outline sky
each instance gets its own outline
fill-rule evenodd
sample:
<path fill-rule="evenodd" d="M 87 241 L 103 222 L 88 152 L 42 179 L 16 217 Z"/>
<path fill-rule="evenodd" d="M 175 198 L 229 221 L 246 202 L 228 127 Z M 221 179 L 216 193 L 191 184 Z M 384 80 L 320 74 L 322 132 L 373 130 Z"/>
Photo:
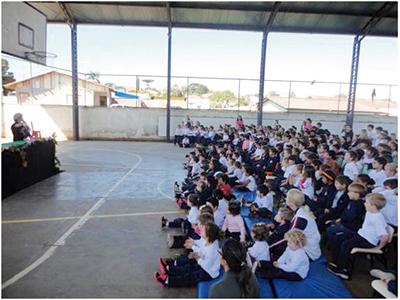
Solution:
<path fill-rule="evenodd" d="M 106 26 L 94 26 L 80 25 L 78 29 L 78 70 L 85 73 L 91 71 L 103 74 L 126 74 L 167 75 L 167 29 L 163 28 Z M 173 29 L 172 42 L 172 75 L 179 76 L 223 77 L 259 79 L 262 33 L 189 29 Z M 276 33 L 269 33 L 266 61 L 266 79 L 275 80 L 336 81 L 349 82 L 353 40 L 354 36 Z M 398 72 L 398 51 L 397 38 L 367 37 L 362 41 L 358 79 L 359 83 L 397 84 Z M 47 64 L 71 70 L 70 31 L 68 25 L 47 25 L 47 51 L 57 54 L 57 58 L 49 60 Z M 344 94 L 348 94 L 348 84 L 342 85 L 341 90 L 338 84 L 326 84 L 292 83 L 292 91 L 298 94 L 304 93 L 337 95 L 340 91 Z M 193 80 L 189 81 L 206 84 L 212 90 L 230 89 L 237 94 L 239 85 L 237 80 Z M 16 79 L 30 77 L 31 71 L 29 63 L 9 58 L 10 71 L 14 72 Z M 359 85 L 357 93 L 368 98 L 374 87 L 378 97 L 388 98 L 389 87 Z M 121 85 L 135 86 L 135 76 L 100 76 L 101 83 L 111 82 Z M 240 87 L 242 95 L 258 93 L 258 82 L 242 80 Z M 266 87 L 266 92 L 274 90 L 282 94 L 288 93 L 289 84 L 285 82 L 270 82 Z M 166 87 L 166 79 L 154 79 L 152 86 L 160 89 Z M 32 63 L 32 75 L 46 71 L 43 67 Z M 171 82 L 180 86 L 186 85 L 186 79 L 175 79 Z M 399 97 L 398 88 L 391 88 L 392 97 Z"/>

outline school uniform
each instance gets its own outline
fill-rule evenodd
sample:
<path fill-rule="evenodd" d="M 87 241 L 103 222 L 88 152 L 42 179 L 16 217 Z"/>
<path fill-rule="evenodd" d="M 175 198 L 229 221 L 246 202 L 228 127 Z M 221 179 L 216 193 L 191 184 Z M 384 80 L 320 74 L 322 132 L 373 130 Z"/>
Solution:
<path fill-rule="evenodd" d="M 200 213 L 198 207 L 192 206 L 189 211 L 188 215 L 186 219 L 182 218 L 177 218 L 170 222 L 168 222 L 168 227 L 171 228 L 182 228 L 182 227 L 186 230 L 193 227 L 191 226 L 197 224 Z"/>
<path fill-rule="evenodd" d="M 279 263 L 279 267 L 277 268 L 270 262 L 260 261 L 260 267 L 256 269 L 256 275 L 266 278 L 271 279 L 277 278 L 282 279 L 286 279 L 292 281 L 298 281 L 306 278 L 308 274 L 309 270 L 309 259 L 304 248 L 299 248 L 295 250 L 292 250 L 287 247 L 285 251 L 282 255 L 277 261 Z"/>
<path fill-rule="evenodd" d="M 356 247 L 363 248 L 372 248 L 378 246 L 380 241 L 381 237 L 388 234 L 386 229 L 387 225 L 384 217 L 381 212 L 374 213 L 370 212 L 367 212 L 362 227 L 355 233 L 343 240 L 337 240 L 332 250 L 333 257 L 337 265 L 339 270 L 344 270 L 348 272 L 349 268 L 350 261 L 351 255 L 351 250 Z"/>
<path fill-rule="evenodd" d="M 265 260 L 263 261 L 268 261 L 272 260 L 270 258 L 269 246 L 267 242 L 265 241 L 255 241 L 254 245 L 252 247 L 248 248 L 248 252 L 251 258 L 252 258 L 256 261 L 260 261 Z"/>
<path fill-rule="evenodd" d="M 194 177 L 199 174 L 200 174 L 200 173 L 202 170 L 200 162 L 196 163 L 194 163 L 193 167 L 192 165 L 191 176 Z"/>
<path fill-rule="evenodd" d="M 343 171 L 343 175 L 348 176 L 353 182 L 359 174 L 359 170 L 357 166 L 354 162 L 347 162 L 345 166 Z"/>
<path fill-rule="evenodd" d="M 197 261 L 193 259 L 188 259 L 183 256 L 180 260 L 175 261 L 174 265 L 169 265 L 167 272 L 168 278 L 166 283 L 168 287 L 179 287 L 194 286 L 197 282 L 210 280 L 219 276 L 220 268 L 220 260 L 218 252 L 219 248 L 219 244 L 218 241 L 214 241 L 211 245 L 202 244 L 199 249 L 200 259 Z"/>
<path fill-rule="evenodd" d="M 268 194 L 263 197 L 259 197 L 258 194 L 255 200 L 252 204 L 252 207 L 256 207 L 257 209 L 257 215 L 263 218 L 271 218 L 272 216 L 273 206 L 274 196 L 274 192 L 269 192 Z"/>
<path fill-rule="evenodd" d="M 214 223 L 221 229 L 223 225 L 225 220 L 226 214 L 217 209 L 213 214 L 214 218 Z"/>
<path fill-rule="evenodd" d="M 302 230 L 306 236 L 307 240 L 307 243 L 304 249 L 308 256 L 313 261 L 317 259 L 321 256 L 320 239 L 321 237 L 315 219 L 306 212 L 304 205 L 297 210 L 293 219 L 291 223 L 291 229 L 296 228 Z"/>
<path fill-rule="evenodd" d="M 317 212 L 317 221 L 319 230 L 325 230 L 326 224 L 325 226 L 326 221 L 340 218 L 340 216 L 343 212 L 347 206 L 349 202 L 347 191 L 337 191 L 335 188 L 335 193 L 326 198 L 325 206 L 324 209 L 329 209 L 329 213 L 325 213 L 322 209 L 319 215 Z"/>
<path fill-rule="evenodd" d="M 300 181 L 300 186 L 301 190 L 309 199 L 313 199 L 314 195 L 314 185 L 311 178 L 306 178 L 306 180 L 304 181 Z"/>
<path fill-rule="evenodd" d="M 375 182 L 375 186 L 383 186 L 383 183 L 387 178 L 386 174 L 384 170 L 378 171 L 374 170 L 370 170 L 368 173 L 369 177 L 373 179 Z"/>
<path fill-rule="evenodd" d="M 392 226 L 397 228 L 398 224 L 398 195 L 396 195 L 394 190 L 391 190 L 387 189 L 381 192 L 380 193 L 385 197 L 386 201 L 386 202 L 385 206 L 381 209 L 381 212 L 385 219 L 387 223 L 391 225 Z"/>
<path fill-rule="evenodd" d="M 285 168 L 283 177 L 286 178 L 288 178 L 290 174 L 292 174 L 293 171 L 295 167 L 295 165 L 289 165 Z"/>
<path fill-rule="evenodd" d="M 174 145 L 178 144 L 179 145 L 181 143 L 182 139 L 182 129 L 180 128 L 176 128 L 175 132 Z"/>
<path fill-rule="evenodd" d="M 232 237 L 238 240 L 245 240 L 246 233 L 243 218 L 239 215 L 234 216 L 230 214 L 227 214 L 221 230 L 225 232 L 225 237 L 228 238 Z"/>
<path fill-rule="evenodd" d="M 347 228 L 355 232 L 361 227 L 364 218 L 365 212 L 364 200 L 349 200 L 348 204 L 344 210 L 340 217 L 341 220 L 341 224 Z"/>

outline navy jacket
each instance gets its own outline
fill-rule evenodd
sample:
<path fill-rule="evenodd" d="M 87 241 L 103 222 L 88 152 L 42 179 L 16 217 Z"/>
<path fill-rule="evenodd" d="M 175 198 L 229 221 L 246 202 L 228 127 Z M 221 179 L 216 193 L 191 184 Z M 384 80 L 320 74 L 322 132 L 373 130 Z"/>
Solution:
<path fill-rule="evenodd" d="M 339 199 L 336 207 L 335 208 L 331 208 L 333 204 L 333 201 L 336 195 L 337 191 L 328 199 L 327 203 L 326 201 L 326 206 L 325 208 L 329 209 L 329 213 L 334 219 L 339 218 L 347 206 L 349 202 L 350 201 L 346 190 Z"/>
<path fill-rule="evenodd" d="M 349 200 L 347 207 L 344 210 L 340 217 L 341 221 L 341 224 L 345 226 L 345 227 L 354 231 L 357 231 L 361 226 L 363 222 L 365 214 L 365 210 L 364 201 L 362 200 Z"/>

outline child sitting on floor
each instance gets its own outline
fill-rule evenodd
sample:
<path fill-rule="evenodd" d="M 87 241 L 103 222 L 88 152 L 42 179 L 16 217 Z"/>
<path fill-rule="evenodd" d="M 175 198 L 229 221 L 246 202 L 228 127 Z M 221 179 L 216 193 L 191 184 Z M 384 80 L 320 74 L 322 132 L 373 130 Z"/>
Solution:
<path fill-rule="evenodd" d="M 294 213 L 290 208 L 286 207 L 280 207 L 274 219 L 274 224 L 268 224 L 267 226 L 273 230 L 268 237 L 267 241 L 270 246 L 270 251 L 275 257 L 279 257 L 284 251 L 286 247 L 284 243 L 278 243 L 284 239 L 284 234 L 289 231 L 290 227 L 291 220 L 293 219 Z"/>
<path fill-rule="evenodd" d="M 205 240 L 204 244 L 199 247 L 198 252 L 192 252 L 186 256 L 181 256 L 174 260 L 160 260 L 160 271 L 153 274 L 153 279 L 163 287 L 186 287 L 195 286 L 197 282 L 210 280 L 218 277 L 220 272 L 220 260 L 218 252 L 219 248 L 220 231 L 217 225 L 213 223 L 208 223 L 201 229 L 201 237 Z"/>
<path fill-rule="evenodd" d="M 306 242 L 306 236 L 302 231 L 295 229 L 289 231 L 284 235 L 287 242 L 287 247 L 284 253 L 280 256 L 278 260 L 273 262 L 260 261 L 255 274 L 264 278 L 273 279 L 277 278 L 290 280 L 291 281 L 298 281 L 306 278 L 309 270 L 309 259 L 304 249 Z"/>
<path fill-rule="evenodd" d="M 250 216 L 252 217 L 271 218 L 273 217 L 272 209 L 273 211 L 274 192 L 269 189 L 266 185 L 260 185 L 257 189 L 257 195 L 255 201 L 251 203 L 246 203 L 243 205 L 250 208 Z"/>
<path fill-rule="evenodd" d="M 222 229 L 222 230 L 225 234 L 225 238 L 233 238 L 238 240 L 241 242 L 245 242 L 245 238 L 246 236 L 244 222 L 242 217 L 240 214 L 240 204 L 238 201 L 232 200 L 229 203 L 228 208 L 228 212 L 229 212 L 226 216 Z"/>
<path fill-rule="evenodd" d="M 269 245 L 268 245 L 267 241 L 266 241 L 269 235 L 269 230 L 268 226 L 264 223 L 258 223 L 253 226 L 253 227 L 251 231 L 251 235 L 253 239 L 255 242 L 253 246 L 249 248 L 248 249 L 248 253 L 252 261 L 270 261 Z"/>
<path fill-rule="evenodd" d="M 198 196 L 194 194 L 190 194 L 188 198 L 187 203 L 190 208 L 187 218 L 177 218 L 172 221 L 169 221 L 163 216 L 161 220 L 161 227 L 164 228 L 182 228 L 183 232 L 190 231 L 187 233 L 191 234 L 193 231 L 193 226 L 197 224 L 198 219 L 199 215 L 199 200 Z"/>

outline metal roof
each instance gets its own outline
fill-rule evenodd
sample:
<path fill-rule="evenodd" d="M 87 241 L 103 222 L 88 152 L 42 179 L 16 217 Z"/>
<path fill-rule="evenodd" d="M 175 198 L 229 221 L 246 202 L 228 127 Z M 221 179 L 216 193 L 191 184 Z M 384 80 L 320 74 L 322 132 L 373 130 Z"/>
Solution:
<path fill-rule="evenodd" d="M 192 28 L 255 31 L 264 31 L 275 2 L 40 2 L 28 1 L 30 5 L 46 15 L 49 23 L 66 23 L 69 17 L 78 24 L 167 27 L 171 23 L 171 27 L 182 28 Z M 348 34 L 357 35 L 370 19 L 376 16 L 383 5 L 387 3 L 393 6 L 387 10 L 380 21 L 368 35 L 397 37 L 397 2 L 357 2 L 281 2 L 270 32 L 314 33 L 327 34 Z"/>

